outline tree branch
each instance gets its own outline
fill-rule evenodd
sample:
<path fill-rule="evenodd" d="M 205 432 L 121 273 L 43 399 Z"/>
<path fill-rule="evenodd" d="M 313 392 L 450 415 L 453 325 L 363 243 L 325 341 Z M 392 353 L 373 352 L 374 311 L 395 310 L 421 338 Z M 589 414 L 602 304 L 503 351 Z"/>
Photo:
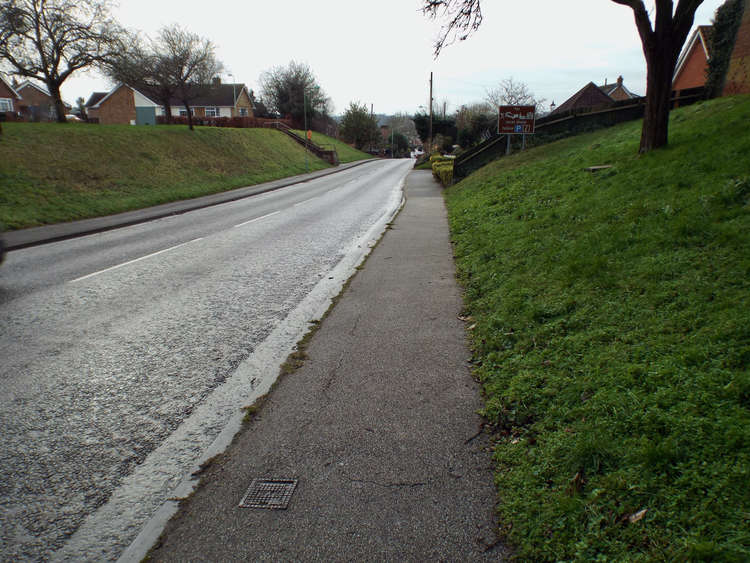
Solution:
<path fill-rule="evenodd" d="M 654 41 L 654 31 L 646 8 L 642 0 L 611 0 L 612 2 L 630 7 L 633 10 L 636 26 L 642 41 L 644 53 L 647 59 L 650 57 L 649 52 L 653 49 Z"/>
<path fill-rule="evenodd" d="M 440 35 L 434 44 L 434 55 L 436 59 L 444 47 L 453 43 L 457 40 L 462 41 L 466 39 L 481 26 L 483 18 L 481 10 L 480 0 L 425 0 L 421 11 L 432 19 L 448 15 L 451 16 L 449 22 L 442 27 Z"/>

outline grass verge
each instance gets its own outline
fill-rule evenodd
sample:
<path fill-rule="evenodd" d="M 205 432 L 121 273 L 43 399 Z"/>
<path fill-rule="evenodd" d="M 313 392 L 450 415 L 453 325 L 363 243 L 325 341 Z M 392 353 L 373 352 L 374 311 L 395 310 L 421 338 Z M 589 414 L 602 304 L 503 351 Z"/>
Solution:
<path fill-rule="evenodd" d="M 446 196 L 460 279 L 465 286 L 467 314 L 473 318 L 472 343 L 485 396 L 484 414 L 496 430 L 495 478 L 500 497 L 499 514 L 506 536 L 521 560 L 574 561 L 750 560 L 750 179 L 750 97 L 732 97 L 673 111 L 669 147 L 641 156 L 636 154 L 641 124 L 636 122 L 546 145 L 494 162 L 448 190 Z M 583 170 L 592 165 L 612 165 L 594 174 Z"/>
<path fill-rule="evenodd" d="M 0 141 L 0 222 L 13 229 L 106 215 L 210 194 L 304 173 L 306 169 L 304 149 L 282 133 L 266 129 L 242 129 L 199 127 L 192 132 L 181 126 L 142 127 L 44 123 L 5 123 Z M 327 163 L 314 157 L 308 157 L 309 171 L 327 168 Z"/>
<path fill-rule="evenodd" d="M 335 148 L 338 154 L 340 163 L 346 163 L 373 158 L 373 156 L 364 152 L 360 151 L 337 139 L 330 137 L 318 132 L 313 131 L 311 140 L 315 143 L 325 148 L 331 146 Z M 304 137 L 306 132 L 301 130 L 295 130 L 297 134 Z"/>

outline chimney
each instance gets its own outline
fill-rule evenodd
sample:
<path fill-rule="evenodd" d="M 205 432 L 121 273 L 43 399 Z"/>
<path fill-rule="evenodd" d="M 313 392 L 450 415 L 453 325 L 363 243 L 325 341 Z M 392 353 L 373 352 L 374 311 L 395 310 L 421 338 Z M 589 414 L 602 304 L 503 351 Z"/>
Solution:
<path fill-rule="evenodd" d="M 617 80 L 618 87 L 621 87 L 623 84 L 623 79 L 622 75 L 620 75 Z"/>
<path fill-rule="evenodd" d="M 212 86 L 217 87 L 221 85 L 221 81 L 220 76 L 216 75 L 212 80 Z"/>

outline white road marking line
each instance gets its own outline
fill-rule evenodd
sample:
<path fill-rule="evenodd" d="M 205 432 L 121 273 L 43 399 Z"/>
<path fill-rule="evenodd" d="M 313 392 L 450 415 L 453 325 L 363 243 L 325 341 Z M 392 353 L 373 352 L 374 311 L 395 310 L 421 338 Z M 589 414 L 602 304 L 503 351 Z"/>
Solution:
<path fill-rule="evenodd" d="M 70 284 L 87 279 L 98 275 L 107 272 L 129 265 L 154 256 L 174 250 L 178 248 L 204 239 L 202 237 L 186 242 L 140 257 L 117 265 L 71 280 Z"/>
<path fill-rule="evenodd" d="M 243 226 L 261 220 L 279 213 L 281 211 L 277 211 L 270 213 L 244 222 L 236 225 L 233 227 L 235 228 Z"/>
<path fill-rule="evenodd" d="M 311 198 L 299 202 L 295 204 L 294 203 L 294 207 L 302 205 L 311 201 L 318 198 L 318 196 Z"/>

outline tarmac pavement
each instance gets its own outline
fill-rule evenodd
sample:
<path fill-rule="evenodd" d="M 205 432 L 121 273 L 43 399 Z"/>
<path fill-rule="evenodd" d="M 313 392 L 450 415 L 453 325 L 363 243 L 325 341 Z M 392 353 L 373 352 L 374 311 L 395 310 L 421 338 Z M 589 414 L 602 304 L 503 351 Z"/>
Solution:
<path fill-rule="evenodd" d="M 458 318 L 462 307 L 461 294 L 457 286 L 442 191 L 429 172 L 413 171 L 407 179 L 407 204 L 311 339 L 303 367 L 281 379 L 230 447 L 203 472 L 200 485 L 167 526 L 150 556 L 157 561 L 463 561 L 502 560 L 507 553 L 497 539 L 494 509 L 496 500 L 489 449 L 476 412 L 481 406 L 479 387 L 470 375 L 464 325 Z M 298 480 L 287 510 L 238 507 L 253 479 Z"/>

